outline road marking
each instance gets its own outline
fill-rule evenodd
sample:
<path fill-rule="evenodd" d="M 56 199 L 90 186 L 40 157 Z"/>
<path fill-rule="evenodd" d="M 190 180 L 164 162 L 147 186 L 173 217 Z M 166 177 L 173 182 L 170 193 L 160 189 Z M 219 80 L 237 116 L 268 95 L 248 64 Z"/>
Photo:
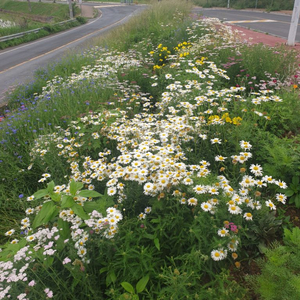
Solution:
<path fill-rule="evenodd" d="M 248 20 L 232 21 L 226 21 L 222 23 L 226 23 L 231 24 L 244 23 L 256 23 L 271 22 L 277 22 L 279 21 L 268 19 L 263 19 L 261 20 Z"/>
<path fill-rule="evenodd" d="M 99 8 L 114 7 L 126 6 L 128 6 L 124 4 L 116 5 L 112 4 L 114 5 L 108 5 L 94 6 L 94 8 Z"/>

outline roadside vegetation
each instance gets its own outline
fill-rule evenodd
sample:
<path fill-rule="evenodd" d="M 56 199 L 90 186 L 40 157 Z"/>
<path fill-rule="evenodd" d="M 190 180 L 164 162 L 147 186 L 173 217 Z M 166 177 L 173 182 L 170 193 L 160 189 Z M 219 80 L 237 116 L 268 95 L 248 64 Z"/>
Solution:
<path fill-rule="evenodd" d="M 74 53 L 38 72 L 34 81 L 17 89 L 8 96 L 8 105 L 2 108 L 0 119 L 0 211 L 1 215 L 0 298 L 25 299 L 206 299 L 299 299 L 299 218 L 300 198 L 299 87 L 300 73 L 297 53 L 286 48 L 271 48 L 261 45 L 250 46 L 239 41 L 239 35 L 215 19 L 204 19 L 190 13 L 190 3 L 172 0 L 153 3 L 148 9 L 100 39 L 82 53 Z"/>
<path fill-rule="evenodd" d="M 6 41 L 0 42 L 0 49 L 2 49 L 13 46 L 18 45 L 22 43 L 31 41 L 61 31 L 77 26 L 81 25 L 87 22 L 87 20 L 80 16 L 80 9 L 74 3 L 73 8 L 75 19 L 71 21 L 62 23 L 61 22 L 66 21 L 70 18 L 68 5 L 53 3 L 34 2 L 30 3 L 30 10 L 27 2 L 11 1 L 4 1 L 0 3 L 0 37 L 3 37 L 40 28 L 43 30 L 27 34 L 22 37 L 11 39 Z"/>

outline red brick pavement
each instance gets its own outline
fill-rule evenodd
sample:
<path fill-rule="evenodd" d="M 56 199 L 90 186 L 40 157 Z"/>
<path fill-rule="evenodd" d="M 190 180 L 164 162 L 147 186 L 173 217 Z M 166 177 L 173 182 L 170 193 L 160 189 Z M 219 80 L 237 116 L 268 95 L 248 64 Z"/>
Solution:
<path fill-rule="evenodd" d="M 240 37 L 241 41 L 244 41 L 250 43 L 248 44 L 253 44 L 262 43 L 272 47 L 276 46 L 285 45 L 286 45 L 287 41 L 288 40 L 268 34 L 254 31 L 238 26 L 234 25 L 229 25 L 227 26 L 231 26 L 233 30 L 238 30 L 240 33 Z M 295 46 L 290 46 L 288 47 L 293 48 L 300 51 L 300 43 L 296 43 Z"/>

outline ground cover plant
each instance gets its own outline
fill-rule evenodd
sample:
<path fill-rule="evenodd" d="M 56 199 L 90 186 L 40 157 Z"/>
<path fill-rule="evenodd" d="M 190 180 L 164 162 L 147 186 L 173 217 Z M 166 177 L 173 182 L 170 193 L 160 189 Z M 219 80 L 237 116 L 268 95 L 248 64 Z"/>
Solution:
<path fill-rule="evenodd" d="M 297 53 L 276 56 L 282 49 L 271 49 L 258 46 L 250 47 L 238 41 L 236 34 L 217 20 L 199 18 L 190 15 L 186 3 L 163 1 L 155 4 L 120 30 L 101 40 L 98 45 L 40 72 L 36 81 L 14 92 L 1 117 L 1 214 L 4 220 L 1 224 L 0 281 L 0 298 L 32 299 L 252 299 L 263 279 L 253 280 L 254 287 L 240 279 L 253 259 L 259 257 L 274 240 L 282 238 L 284 226 L 285 241 L 294 240 L 291 227 L 284 214 L 291 188 L 297 185 L 299 174 L 299 142 L 297 67 Z M 266 53 L 265 71 L 258 73 L 254 53 Z M 142 20 L 146 23 L 139 32 L 135 25 Z M 270 50 L 275 55 L 276 63 L 271 64 Z M 116 35 L 122 43 L 115 43 Z M 276 68 L 284 65 L 290 68 Z"/>

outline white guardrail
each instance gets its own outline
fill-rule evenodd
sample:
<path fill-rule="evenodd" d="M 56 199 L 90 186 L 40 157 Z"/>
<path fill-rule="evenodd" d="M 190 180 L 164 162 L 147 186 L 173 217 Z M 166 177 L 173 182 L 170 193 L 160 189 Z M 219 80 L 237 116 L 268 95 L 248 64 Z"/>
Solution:
<path fill-rule="evenodd" d="M 45 28 L 42 28 L 44 27 L 40 28 L 39 28 L 27 31 L 14 34 L 2 37 L 0 37 L 0 42 L 3 42 L 11 40 L 17 38 L 19 38 L 31 33 L 36 33 Z M 70 22 L 75 20 L 76 19 L 72 19 L 68 20 L 57 23 L 55 24 L 62 24 Z"/>

